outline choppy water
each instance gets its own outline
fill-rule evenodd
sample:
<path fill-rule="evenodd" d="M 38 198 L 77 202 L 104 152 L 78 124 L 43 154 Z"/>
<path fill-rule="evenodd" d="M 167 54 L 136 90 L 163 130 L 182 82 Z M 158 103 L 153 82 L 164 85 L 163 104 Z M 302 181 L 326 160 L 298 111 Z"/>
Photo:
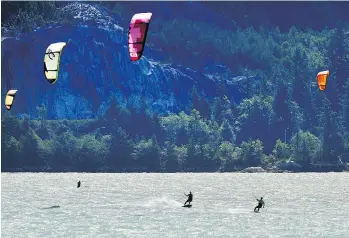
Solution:
<path fill-rule="evenodd" d="M 2 237 L 135 237 L 342 237 L 349 237 L 349 173 L 269 174 L 204 174 L 97 174 L 59 173 L 55 174 L 35 173 L 1 173 L 1 229 Z M 254 196 L 265 196 L 266 206 L 260 213 L 254 213 L 253 208 L 257 205 Z M 192 208 L 180 207 L 186 198 L 183 193 L 193 191 L 194 199 Z M 78 180 L 82 180 L 82 187 L 77 190 L 76 185 Z"/>

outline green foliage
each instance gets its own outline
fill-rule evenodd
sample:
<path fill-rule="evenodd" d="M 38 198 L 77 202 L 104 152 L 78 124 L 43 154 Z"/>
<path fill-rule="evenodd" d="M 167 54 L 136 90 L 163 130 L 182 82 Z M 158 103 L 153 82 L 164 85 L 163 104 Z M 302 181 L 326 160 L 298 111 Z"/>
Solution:
<path fill-rule="evenodd" d="M 177 146 L 174 147 L 174 152 L 176 156 L 178 163 L 180 172 L 184 170 L 188 155 L 187 154 L 187 146 L 183 145 L 179 147 Z"/>
<path fill-rule="evenodd" d="M 78 139 L 73 135 L 72 131 L 67 131 L 60 135 L 55 138 L 54 146 L 55 150 L 54 152 L 56 156 L 58 159 L 58 164 L 62 165 L 63 166 L 68 166 L 77 162 L 76 160 L 78 153 Z"/>
<path fill-rule="evenodd" d="M 242 164 L 252 166 L 260 166 L 263 158 L 263 144 L 260 140 L 256 139 L 258 140 L 250 140 L 246 142 L 242 142 L 240 147 L 241 149 L 241 157 L 239 158 L 242 163 Z"/>
<path fill-rule="evenodd" d="M 276 142 L 274 149 L 272 152 L 276 160 L 279 161 L 286 162 L 291 157 L 292 153 L 292 151 L 289 145 L 288 144 L 283 142 L 279 139 Z M 272 161 L 275 162 L 277 161 Z"/>
<path fill-rule="evenodd" d="M 98 140 L 93 134 L 88 134 L 83 136 L 79 139 L 79 140 L 77 145 L 78 147 L 76 158 L 78 163 L 77 167 L 81 167 L 100 168 L 105 166 L 106 164 L 106 157 L 108 154 L 109 148 L 110 136 L 104 136 Z"/>
<path fill-rule="evenodd" d="M 133 158 L 136 160 L 141 168 L 144 169 L 152 171 L 159 171 L 161 166 L 160 161 L 161 157 L 160 148 L 157 142 L 155 137 L 151 137 L 153 138 L 146 140 L 142 140 L 135 144 L 133 153 L 132 154 Z"/>
<path fill-rule="evenodd" d="M 253 98 L 245 99 L 242 101 L 238 107 L 239 113 L 236 123 L 237 128 L 238 132 L 237 135 L 237 139 L 238 143 L 240 142 L 249 140 L 250 138 L 255 140 L 259 139 L 266 142 L 266 149 L 268 152 L 272 150 L 273 145 L 270 138 L 271 134 L 272 125 L 274 118 L 273 102 L 273 98 L 271 97 L 254 96 Z"/>
<path fill-rule="evenodd" d="M 52 1 L 30 1 L 28 2 L 22 2 L 12 3 L 12 6 L 8 6 L 6 7 L 15 9 L 15 15 L 6 15 L 7 19 L 4 24 L 4 27 L 11 29 L 19 30 L 22 32 L 28 32 L 33 30 L 37 27 L 55 22 L 59 19 L 58 7 L 56 2 Z M 17 28 L 20 27 L 20 29 Z"/>
<path fill-rule="evenodd" d="M 2 155 L 2 167 L 8 168 L 19 167 L 23 166 L 23 147 L 22 143 L 12 136 L 7 136 L 6 138 L 2 140 L 1 151 Z"/>
<path fill-rule="evenodd" d="M 173 114 L 171 114 L 167 117 L 163 117 L 159 120 L 161 120 L 161 126 L 165 133 L 166 139 L 167 140 L 178 145 L 188 144 L 188 132 L 190 117 L 183 112 L 182 112 L 177 115 Z"/>
<path fill-rule="evenodd" d="M 39 145 L 38 145 L 40 138 L 38 137 L 33 129 L 29 128 L 25 133 L 25 134 L 20 136 L 20 142 L 23 146 L 22 148 L 22 152 L 25 157 L 24 164 L 29 167 L 39 167 L 41 163 L 40 158 L 38 155 L 39 150 L 38 149 Z"/>
<path fill-rule="evenodd" d="M 309 132 L 307 132 L 299 131 L 297 134 L 292 137 L 291 142 L 291 146 L 293 151 L 292 156 L 295 162 L 296 162 L 304 166 L 308 166 L 311 164 L 309 163 L 314 163 L 319 162 L 320 158 L 320 153 L 321 143 L 319 139 L 314 135 Z"/>
<path fill-rule="evenodd" d="M 228 95 L 227 85 L 231 80 L 226 72 L 218 74 L 216 96 L 209 101 L 204 92 L 195 87 L 188 93 L 191 102 L 187 108 L 190 114 L 183 112 L 160 116 L 151 112 L 144 97 L 134 106 L 130 101 L 126 108 L 121 106 L 113 96 L 103 117 L 90 120 L 47 120 L 47 108 L 43 105 L 37 107 L 38 120 L 30 120 L 24 114 L 20 120 L 5 111 L 2 120 L 2 168 L 9 169 L 28 168 L 41 168 L 60 171 L 65 170 L 93 171 L 97 170 L 126 171 L 135 169 L 139 171 L 229 171 L 248 166 L 271 166 L 285 161 L 294 160 L 305 168 L 309 168 L 312 164 L 349 162 L 349 50 L 348 25 L 340 24 L 334 29 L 312 30 L 301 30 L 294 26 L 282 33 L 278 28 L 242 28 L 233 22 L 229 27 L 194 21 L 182 18 L 167 20 L 157 17 L 152 19 L 151 30 L 148 34 L 147 46 L 156 51 L 166 52 L 167 61 L 203 72 L 208 65 L 226 65 L 233 74 L 247 76 L 245 81 L 237 83 L 244 99 L 237 105 L 233 100 L 235 95 Z M 58 22 L 64 24 L 70 19 L 57 8 L 64 5 L 56 2 L 8 2 L 4 6 L 17 11 L 4 12 L 5 20 L 4 27 L 24 32 L 30 31 L 39 26 Z M 330 69 L 327 88 L 323 93 L 318 90 L 316 78 L 317 71 Z M 130 16 L 134 13 L 126 5 L 115 3 L 112 10 L 120 17 Z M 285 142 L 279 140 L 285 136 Z M 12 15 L 7 12 L 17 13 Z"/>
<path fill-rule="evenodd" d="M 220 131 L 220 132 L 222 136 L 222 138 L 224 141 L 233 142 L 235 141 L 235 137 L 232 126 L 231 126 L 227 120 L 224 120 L 221 126 Z"/>
<path fill-rule="evenodd" d="M 55 152 L 55 148 L 54 141 L 52 140 L 40 140 L 38 146 L 38 155 L 41 159 L 42 158 L 43 163 L 43 167 L 47 169 L 52 169 L 52 167 L 55 163 L 55 155 L 54 157 Z"/>
<path fill-rule="evenodd" d="M 236 147 L 234 147 L 232 143 L 225 141 L 219 146 L 218 153 L 218 155 L 221 161 L 221 163 L 220 170 L 224 171 L 226 169 L 231 171 L 232 170 L 234 165 L 239 158 L 241 158 L 241 152 L 240 148 Z"/>
<path fill-rule="evenodd" d="M 109 153 L 108 158 L 108 167 L 113 168 L 128 168 L 131 164 L 130 159 L 131 161 L 131 155 L 133 148 L 133 142 L 125 131 L 125 130 L 120 127 L 113 127 L 112 131 L 111 132 L 111 137 Z"/>
<path fill-rule="evenodd" d="M 45 105 L 43 104 L 40 106 L 36 107 L 37 109 L 38 118 L 43 122 L 45 122 L 45 120 L 47 117 L 47 109 Z"/>

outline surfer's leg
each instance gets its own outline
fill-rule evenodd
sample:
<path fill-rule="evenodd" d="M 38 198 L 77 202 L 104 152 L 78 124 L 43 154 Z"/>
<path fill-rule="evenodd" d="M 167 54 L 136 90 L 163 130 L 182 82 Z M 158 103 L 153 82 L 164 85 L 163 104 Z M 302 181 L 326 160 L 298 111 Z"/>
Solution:
<path fill-rule="evenodd" d="M 256 207 L 258 208 L 258 213 L 259 211 L 261 207 L 261 206 Z"/>

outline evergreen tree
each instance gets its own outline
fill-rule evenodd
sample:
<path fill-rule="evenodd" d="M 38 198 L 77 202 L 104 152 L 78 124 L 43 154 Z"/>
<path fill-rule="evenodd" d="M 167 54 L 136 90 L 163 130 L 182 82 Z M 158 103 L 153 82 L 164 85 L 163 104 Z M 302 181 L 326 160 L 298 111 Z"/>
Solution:
<path fill-rule="evenodd" d="M 20 143 L 23 145 L 24 165 L 29 167 L 38 168 L 41 166 L 40 161 L 40 159 L 38 155 L 38 137 L 35 133 L 31 128 L 28 128 L 28 129 L 24 135 L 20 137 Z"/>
<path fill-rule="evenodd" d="M 343 24 L 339 21 L 335 32 L 332 36 L 328 48 L 329 56 L 331 63 L 331 75 L 333 75 L 331 78 L 331 84 L 334 84 L 336 86 L 336 90 L 335 90 L 333 99 L 336 99 L 335 94 L 338 98 L 338 95 L 342 95 L 345 91 L 344 91 L 346 79 L 348 78 L 349 66 L 349 57 L 348 53 L 349 48 L 345 46 L 344 32 L 343 28 Z M 335 112 L 336 111 L 338 102 L 333 100 Z"/>
<path fill-rule="evenodd" d="M 109 107 L 107 109 L 104 114 L 105 119 L 108 123 L 109 125 L 113 125 L 117 124 L 119 113 L 120 115 L 120 107 L 118 105 L 115 97 L 112 97 L 110 101 Z"/>
<path fill-rule="evenodd" d="M 288 103 L 289 103 L 288 93 L 288 89 L 285 83 L 281 81 L 277 87 L 277 89 L 273 104 L 273 106 L 275 113 L 276 120 L 275 121 L 275 128 L 274 132 L 276 137 L 279 138 L 283 138 L 285 130 L 289 130 L 291 122 L 290 119 L 291 119 L 291 115 Z"/>
<path fill-rule="evenodd" d="M 209 115 L 209 105 L 207 99 L 206 99 L 204 94 L 201 92 L 202 96 L 200 96 L 198 91 L 196 87 L 195 86 L 192 88 L 191 95 L 191 101 L 192 105 L 191 109 L 195 109 L 199 111 L 201 116 L 204 118 L 208 119 Z"/>
<path fill-rule="evenodd" d="M 235 137 L 232 127 L 226 119 L 225 119 L 222 124 L 220 129 L 223 140 L 223 141 L 227 141 L 233 143 L 235 141 Z"/>
<path fill-rule="evenodd" d="M 121 169 L 129 168 L 132 164 L 132 159 L 131 155 L 133 147 L 131 139 L 129 137 L 125 131 L 120 127 L 114 126 L 112 130 L 110 145 L 110 148 L 108 158 L 108 164 L 112 167 L 110 168 Z"/>
<path fill-rule="evenodd" d="M 165 163 L 165 168 L 167 172 L 175 172 L 179 170 L 178 156 L 177 155 L 175 150 L 175 146 L 174 144 L 170 142 L 166 142 L 165 147 L 166 152 L 165 155 L 166 156 Z"/>
<path fill-rule="evenodd" d="M 307 110 L 312 105 L 311 101 L 310 88 L 311 83 L 309 79 L 310 79 L 307 67 L 308 61 L 307 56 L 303 49 L 299 47 L 297 47 L 295 53 L 293 61 L 294 61 L 294 67 L 293 71 L 294 75 L 294 81 L 293 83 L 294 87 L 292 96 L 294 101 L 303 109 L 306 114 L 309 114 Z"/>

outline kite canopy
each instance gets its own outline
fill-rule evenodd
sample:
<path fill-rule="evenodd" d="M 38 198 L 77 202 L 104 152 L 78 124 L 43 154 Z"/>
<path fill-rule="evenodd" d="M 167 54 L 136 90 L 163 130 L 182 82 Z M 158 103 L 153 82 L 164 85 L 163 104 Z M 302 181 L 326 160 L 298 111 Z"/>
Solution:
<path fill-rule="evenodd" d="M 153 13 L 138 13 L 133 16 L 130 23 L 128 38 L 129 51 L 130 57 L 132 61 L 136 61 L 140 59 L 142 55 L 147 35 L 149 25 L 152 14 Z"/>
<path fill-rule="evenodd" d="M 58 77 L 59 65 L 60 61 L 60 57 L 63 49 L 66 45 L 66 43 L 64 42 L 57 42 L 59 43 L 54 43 L 49 46 L 46 51 L 44 59 L 44 73 L 46 78 L 48 82 L 52 84 L 55 83 Z"/>
<path fill-rule="evenodd" d="M 322 91 L 326 89 L 327 79 L 328 75 L 329 77 L 329 72 L 327 69 L 326 71 L 322 71 L 317 74 L 317 80 L 319 89 Z"/>
<path fill-rule="evenodd" d="M 12 108 L 12 107 L 14 100 L 16 94 L 18 90 L 9 90 L 7 93 L 5 100 L 5 105 L 8 111 L 9 110 Z"/>

